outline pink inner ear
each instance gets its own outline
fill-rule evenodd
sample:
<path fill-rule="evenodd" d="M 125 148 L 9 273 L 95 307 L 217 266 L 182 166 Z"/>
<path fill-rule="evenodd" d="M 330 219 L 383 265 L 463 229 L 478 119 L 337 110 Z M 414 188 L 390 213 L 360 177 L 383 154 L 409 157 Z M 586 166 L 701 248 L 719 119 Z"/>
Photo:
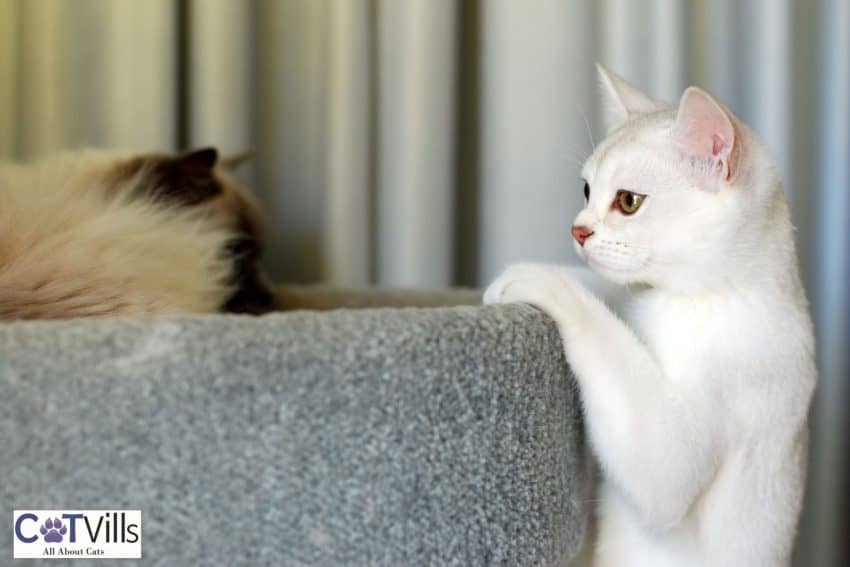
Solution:
<path fill-rule="evenodd" d="M 726 146 L 726 144 L 716 133 L 713 137 L 713 141 L 712 154 L 715 156 L 719 155 Z"/>
<path fill-rule="evenodd" d="M 676 125 L 676 132 L 685 152 L 700 159 L 716 161 L 727 177 L 731 174 L 729 158 L 735 139 L 734 127 L 728 114 L 712 97 L 700 89 L 690 87 L 683 95 L 679 107 Z"/>

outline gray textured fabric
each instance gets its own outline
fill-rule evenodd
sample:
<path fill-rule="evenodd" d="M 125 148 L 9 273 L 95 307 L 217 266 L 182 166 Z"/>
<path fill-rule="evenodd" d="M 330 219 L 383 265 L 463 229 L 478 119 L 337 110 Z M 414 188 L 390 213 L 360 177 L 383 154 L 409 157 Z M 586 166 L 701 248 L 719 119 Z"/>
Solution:
<path fill-rule="evenodd" d="M 546 564 L 574 553 L 584 535 L 586 482 L 578 401 L 555 328 L 548 319 L 526 306 L 290 312 L 257 318 L 229 316 L 12 323 L 0 326 L 0 564 L 11 559 L 11 513 L 14 508 L 142 508 L 144 565 L 423 565 Z"/>

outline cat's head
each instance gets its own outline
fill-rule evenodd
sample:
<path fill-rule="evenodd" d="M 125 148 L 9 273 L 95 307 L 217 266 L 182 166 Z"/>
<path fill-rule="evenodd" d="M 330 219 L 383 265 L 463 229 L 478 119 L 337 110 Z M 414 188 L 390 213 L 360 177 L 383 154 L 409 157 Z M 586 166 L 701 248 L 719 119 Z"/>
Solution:
<path fill-rule="evenodd" d="M 684 91 L 677 108 L 660 103 L 600 66 L 599 70 L 606 107 L 607 135 L 581 168 L 586 205 L 576 217 L 572 230 L 576 252 L 600 275 L 618 283 L 641 283 L 678 290 L 702 289 L 727 282 L 740 268 L 740 262 L 758 262 L 760 244 L 772 222 L 787 222 L 787 212 L 771 160 L 753 133 L 710 94 L 693 86 Z"/>
<path fill-rule="evenodd" d="M 206 148 L 181 154 L 143 154 L 120 160 L 110 174 L 118 185 L 130 185 L 135 196 L 168 206 L 204 209 L 210 217 L 225 230 L 232 234 L 221 253 L 231 264 L 229 287 L 234 290 L 221 306 L 222 311 L 259 314 L 272 309 L 273 295 L 259 266 L 265 239 L 264 221 L 257 201 L 234 177 L 232 170 L 244 159 L 244 155 L 220 158 L 216 149 Z"/>

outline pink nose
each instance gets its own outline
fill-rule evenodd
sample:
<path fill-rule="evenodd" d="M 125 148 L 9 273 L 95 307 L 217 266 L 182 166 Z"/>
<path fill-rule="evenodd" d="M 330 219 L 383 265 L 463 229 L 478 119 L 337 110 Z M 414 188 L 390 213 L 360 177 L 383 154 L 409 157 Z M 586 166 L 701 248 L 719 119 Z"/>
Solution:
<path fill-rule="evenodd" d="M 594 232 L 588 228 L 583 226 L 573 226 L 571 230 L 572 235 L 579 244 L 579 245 L 583 246 L 586 239 L 590 237 Z"/>

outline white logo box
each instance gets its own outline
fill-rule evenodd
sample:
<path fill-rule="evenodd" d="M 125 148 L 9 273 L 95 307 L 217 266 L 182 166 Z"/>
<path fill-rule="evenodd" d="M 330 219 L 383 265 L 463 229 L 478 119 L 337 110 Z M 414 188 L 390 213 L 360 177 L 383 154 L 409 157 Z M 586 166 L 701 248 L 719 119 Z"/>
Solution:
<path fill-rule="evenodd" d="M 92 559 L 141 558 L 142 527 L 141 510 L 91 510 L 65 509 L 61 510 L 14 510 L 13 515 L 13 558 L 65 559 L 74 558 Z"/>

